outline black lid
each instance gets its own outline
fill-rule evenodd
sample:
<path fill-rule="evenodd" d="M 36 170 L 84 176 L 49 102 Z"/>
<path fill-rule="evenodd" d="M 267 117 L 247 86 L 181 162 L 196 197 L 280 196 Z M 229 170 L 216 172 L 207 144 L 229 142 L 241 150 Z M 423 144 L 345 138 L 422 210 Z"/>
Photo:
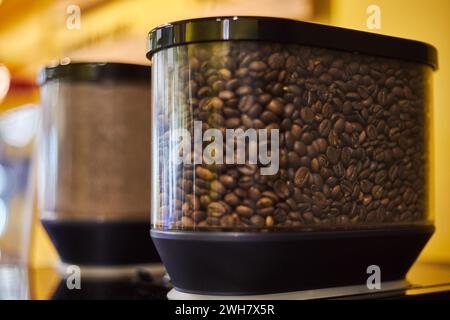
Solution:
<path fill-rule="evenodd" d="M 42 85 L 48 81 L 55 80 L 80 81 L 106 81 L 110 80 L 115 81 L 119 80 L 140 81 L 150 81 L 151 77 L 151 67 L 149 66 L 135 64 L 102 62 L 73 62 L 75 63 L 61 64 L 54 66 L 47 66 L 40 71 L 38 77 L 38 84 Z"/>
<path fill-rule="evenodd" d="M 226 17 L 214 17 L 185 20 L 162 25 L 150 31 L 148 37 L 148 50 L 147 55 L 148 59 L 157 51 L 168 47 L 192 43 L 229 40 L 249 40 L 292 43 L 316 47 L 347 51 L 417 62 L 429 65 L 437 70 L 437 50 L 432 46 L 422 42 L 387 36 L 337 27 L 280 18 L 241 16 L 228 16 Z"/>

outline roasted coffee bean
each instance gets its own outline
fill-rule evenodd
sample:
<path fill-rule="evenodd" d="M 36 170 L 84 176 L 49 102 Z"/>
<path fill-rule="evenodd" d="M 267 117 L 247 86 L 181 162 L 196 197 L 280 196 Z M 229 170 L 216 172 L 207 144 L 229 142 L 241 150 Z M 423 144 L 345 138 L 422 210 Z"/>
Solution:
<path fill-rule="evenodd" d="M 274 224 L 274 220 L 272 216 L 267 216 L 265 221 L 266 227 L 272 227 Z"/>
<path fill-rule="evenodd" d="M 305 167 L 302 167 L 296 171 L 294 179 L 294 182 L 296 186 L 301 187 L 306 186 L 304 185 L 308 184 L 310 178 L 310 174 L 309 169 Z"/>
<path fill-rule="evenodd" d="M 267 65 L 262 61 L 254 61 L 249 65 L 249 69 L 253 71 L 259 71 L 257 72 L 263 71 L 267 69 Z"/>
<path fill-rule="evenodd" d="M 251 224 L 256 227 L 260 228 L 264 226 L 265 222 L 265 220 L 262 216 L 258 215 L 253 215 L 250 219 Z"/>
<path fill-rule="evenodd" d="M 311 161 L 311 170 L 312 172 L 316 172 L 316 173 L 320 171 L 320 166 L 319 162 L 317 158 L 313 158 Z"/>
<path fill-rule="evenodd" d="M 375 183 L 380 185 L 384 184 L 388 176 L 388 173 L 384 170 L 379 170 L 375 175 L 374 181 Z"/>
<path fill-rule="evenodd" d="M 338 200 L 342 198 L 342 191 L 340 185 L 336 185 L 336 186 L 332 188 L 331 192 L 331 196 L 334 200 Z"/>
<path fill-rule="evenodd" d="M 372 140 L 376 139 L 377 135 L 377 131 L 376 127 L 372 125 L 368 125 L 367 129 L 366 130 L 366 134 L 369 139 Z"/>
<path fill-rule="evenodd" d="M 288 163 L 290 167 L 297 168 L 301 165 L 302 162 L 300 156 L 299 158 L 298 154 L 292 151 L 288 153 Z"/>
<path fill-rule="evenodd" d="M 339 160 L 339 153 L 337 149 L 335 147 L 329 146 L 326 151 L 326 155 L 328 159 L 331 164 L 337 164 Z"/>
<path fill-rule="evenodd" d="M 368 180 L 362 180 L 361 182 L 360 180 L 360 185 L 362 192 L 367 193 L 368 193 L 372 190 L 373 184 L 373 183 Z"/>
<path fill-rule="evenodd" d="M 253 175 L 257 172 L 257 168 L 258 169 L 256 165 L 252 165 L 248 164 L 250 165 L 243 165 L 238 167 L 238 171 L 243 175 L 249 176 Z"/>
<path fill-rule="evenodd" d="M 274 69 L 278 69 L 283 67 L 285 62 L 285 58 L 284 58 L 283 54 L 279 53 L 275 53 L 271 55 L 270 55 L 268 59 L 269 66 Z"/>
<path fill-rule="evenodd" d="M 264 197 L 260 199 L 256 202 L 256 207 L 259 208 L 271 207 L 275 204 L 274 203 L 273 199 L 266 197 Z"/>
<path fill-rule="evenodd" d="M 226 213 L 227 213 L 227 209 L 225 205 L 223 203 L 219 202 L 211 202 L 208 206 L 208 215 L 214 217 L 220 217 Z"/>
<path fill-rule="evenodd" d="M 301 118 L 307 123 L 309 123 L 313 121 L 314 117 L 314 112 L 310 109 L 312 108 L 306 107 L 302 107 L 300 111 Z"/>
<path fill-rule="evenodd" d="M 217 193 L 222 194 L 226 193 L 227 189 L 226 188 L 220 181 L 216 180 L 215 180 L 211 182 L 210 186 L 210 190 Z"/>
<path fill-rule="evenodd" d="M 348 165 L 350 163 L 352 155 L 352 149 L 349 147 L 344 147 L 341 152 L 341 161 L 342 161 L 344 165 Z"/>
<path fill-rule="evenodd" d="M 231 192 L 231 193 L 226 194 L 224 197 L 224 201 L 230 205 L 231 206 L 235 206 L 239 204 L 240 200 L 238 196 L 234 193 Z M 210 203 L 203 205 L 204 207 L 208 205 Z"/>
<path fill-rule="evenodd" d="M 289 188 L 286 182 L 282 180 L 277 180 L 274 185 L 274 190 L 278 197 L 279 197 L 282 199 L 289 197 L 290 193 Z"/>
<path fill-rule="evenodd" d="M 194 130 L 192 120 L 202 121 L 202 131 L 213 128 L 225 133 L 227 129 L 279 129 L 279 170 L 275 175 L 261 176 L 261 164 L 254 165 L 232 164 L 192 165 L 182 164 L 169 172 L 162 170 L 160 184 L 170 181 L 172 172 L 176 173 L 174 191 L 169 187 L 161 197 L 160 209 L 175 215 L 175 227 L 261 228 L 296 227 L 315 224 L 319 225 L 408 222 L 424 220 L 426 212 L 426 167 L 425 122 L 427 82 L 421 68 L 410 63 L 288 44 L 273 44 L 244 42 L 230 42 L 223 47 L 213 43 L 197 44 L 188 57 L 189 67 L 180 65 L 180 77 L 176 101 L 180 101 L 180 119 L 172 119 L 173 115 L 167 109 L 159 115 L 164 134 L 160 137 L 161 163 L 165 163 L 171 137 L 171 124 L 186 124 L 188 131 Z"/>
<path fill-rule="evenodd" d="M 351 165 L 347 167 L 346 172 L 346 176 L 348 180 L 352 182 L 356 181 L 356 180 L 358 176 L 357 166 L 355 165 Z"/>
<path fill-rule="evenodd" d="M 255 186 L 251 186 L 248 190 L 247 194 L 249 198 L 253 200 L 257 200 L 259 199 L 261 195 L 261 191 L 256 187 Z"/>
<path fill-rule="evenodd" d="M 326 139 L 322 138 L 317 138 L 313 143 L 314 148 L 320 153 L 325 153 L 327 149 L 328 145 Z"/>
<path fill-rule="evenodd" d="M 196 169 L 196 173 L 199 178 L 209 181 L 214 179 L 216 175 L 207 169 L 200 166 L 199 165 Z"/>
<path fill-rule="evenodd" d="M 372 195 L 374 198 L 375 199 L 380 199 L 382 197 L 383 193 L 383 187 L 379 185 L 375 185 L 372 189 Z"/>
<path fill-rule="evenodd" d="M 238 205 L 235 209 L 236 213 L 241 216 L 248 218 L 252 217 L 254 211 L 251 207 L 244 205 Z"/>
<path fill-rule="evenodd" d="M 272 99 L 266 108 L 270 111 L 274 113 L 279 116 L 283 115 L 284 109 L 284 105 L 281 99 L 277 98 L 273 99 Z"/>
<path fill-rule="evenodd" d="M 332 127 L 332 122 L 328 119 L 323 119 L 319 126 L 318 132 L 324 137 L 328 137 L 329 134 Z"/>
<path fill-rule="evenodd" d="M 345 128 L 345 120 L 341 118 L 340 118 L 335 122 L 334 127 L 334 129 L 337 134 L 338 132 L 338 134 L 343 132 Z"/>
<path fill-rule="evenodd" d="M 219 176 L 219 180 L 224 186 L 228 188 L 232 188 L 236 185 L 236 181 L 233 177 L 229 175 L 224 174 Z"/>
<path fill-rule="evenodd" d="M 301 138 L 302 132 L 301 126 L 297 124 L 293 124 L 291 128 L 291 132 L 294 139 L 298 139 L 297 140 Z"/>

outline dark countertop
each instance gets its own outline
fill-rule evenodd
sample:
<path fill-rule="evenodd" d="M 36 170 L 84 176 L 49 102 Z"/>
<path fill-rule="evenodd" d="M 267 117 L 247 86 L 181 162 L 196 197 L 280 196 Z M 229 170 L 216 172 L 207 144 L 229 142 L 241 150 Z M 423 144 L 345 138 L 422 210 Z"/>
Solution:
<path fill-rule="evenodd" d="M 152 279 L 150 274 L 143 272 L 139 272 L 132 279 L 124 280 L 113 279 L 91 280 L 81 279 L 81 290 L 69 290 L 64 279 L 62 280 L 57 272 L 50 268 L 28 268 L 15 265 L 0 264 L 0 299 L 28 299 L 35 300 L 58 299 L 115 299 L 164 300 L 171 286 L 164 281 Z M 450 299 L 450 265 L 446 265 L 417 262 L 408 274 L 407 279 L 411 285 L 407 290 L 383 292 L 379 293 L 347 295 L 343 298 L 360 299 L 386 298 L 391 299 Z"/>

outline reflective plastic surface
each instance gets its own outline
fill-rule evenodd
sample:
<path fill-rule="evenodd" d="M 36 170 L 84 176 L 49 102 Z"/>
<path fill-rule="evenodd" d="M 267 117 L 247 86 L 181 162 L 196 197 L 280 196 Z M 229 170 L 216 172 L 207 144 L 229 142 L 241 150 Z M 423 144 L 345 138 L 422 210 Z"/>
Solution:
<path fill-rule="evenodd" d="M 45 220 L 86 220 L 90 221 L 139 220 L 144 222 L 149 220 L 150 202 L 150 100 L 149 81 L 105 81 L 91 82 L 50 80 L 41 87 L 41 95 L 43 107 L 43 133 L 40 145 L 40 182 L 39 186 L 41 218 Z"/>
<path fill-rule="evenodd" d="M 153 197 L 152 201 L 153 227 L 162 230 L 298 230 L 398 226 L 427 223 L 429 219 L 428 205 L 429 151 L 431 67 L 419 64 L 352 53 L 287 44 L 241 41 L 223 41 L 172 47 L 156 52 L 152 57 L 152 106 L 152 142 L 154 158 L 152 165 Z"/>

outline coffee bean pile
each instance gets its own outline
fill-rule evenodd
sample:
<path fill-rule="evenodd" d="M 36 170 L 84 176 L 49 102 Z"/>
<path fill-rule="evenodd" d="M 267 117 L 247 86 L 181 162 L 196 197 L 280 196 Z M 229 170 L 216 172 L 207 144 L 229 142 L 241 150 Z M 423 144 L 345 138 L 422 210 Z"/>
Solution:
<path fill-rule="evenodd" d="M 166 109 L 159 115 L 160 137 L 160 209 L 158 221 L 154 221 L 156 227 L 172 229 L 266 229 L 411 223 L 426 220 L 427 147 L 426 142 L 428 89 L 427 84 L 428 68 L 418 64 L 351 53 L 299 46 L 249 42 L 222 42 L 191 45 L 182 47 L 186 56 L 180 55 L 178 69 L 174 74 L 179 90 L 171 93 L 178 109 L 176 113 L 168 113 Z M 192 130 L 193 120 L 203 121 L 203 129 L 216 128 L 222 130 L 239 128 L 280 129 L 280 168 L 277 174 L 270 176 L 260 175 L 259 165 L 237 165 L 223 164 L 181 165 L 176 168 L 165 168 L 169 145 L 165 139 L 175 127 L 174 123 Z M 166 174 L 175 170 L 176 186 L 172 185 Z"/>

